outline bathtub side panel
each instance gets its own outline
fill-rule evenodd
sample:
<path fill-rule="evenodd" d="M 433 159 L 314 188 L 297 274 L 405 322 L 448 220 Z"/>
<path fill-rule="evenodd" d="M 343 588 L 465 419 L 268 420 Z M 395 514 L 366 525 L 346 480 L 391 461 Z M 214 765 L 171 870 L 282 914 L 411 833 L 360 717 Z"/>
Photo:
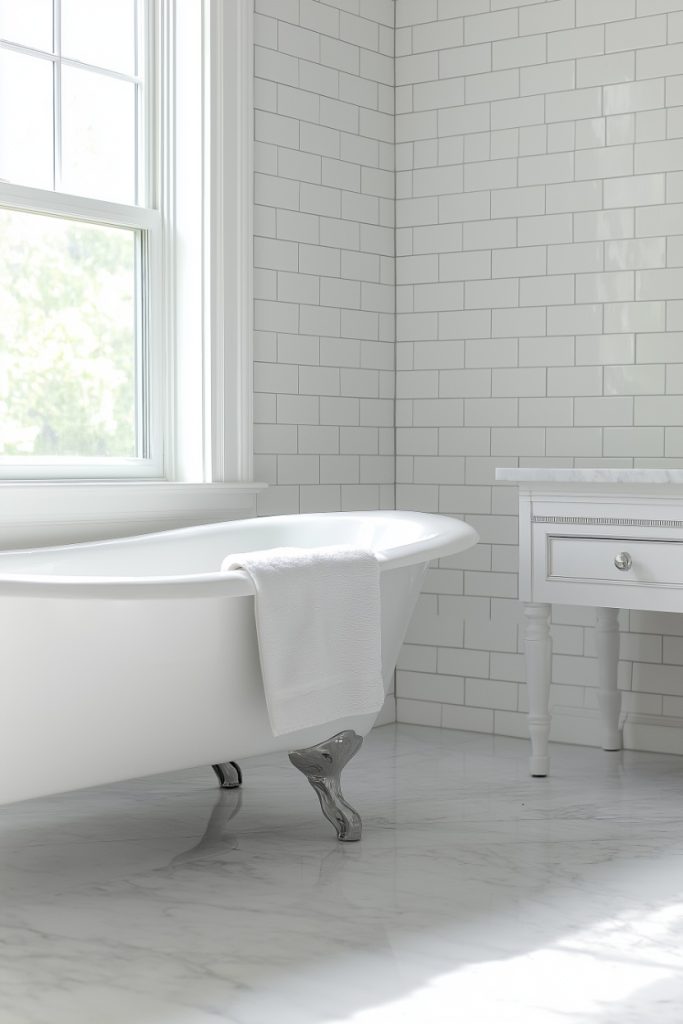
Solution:
<path fill-rule="evenodd" d="M 127 601 L 0 598 L 0 803 L 279 750 L 309 746 L 349 727 L 365 736 L 375 721 L 374 715 L 339 720 L 283 737 L 274 737 L 269 724 L 261 677 L 252 597 Z M 382 573 L 382 656 L 386 691 L 390 689 L 394 667 L 424 574 L 424 566 L 413 566 Z"/>
<path fill-rule="evenodd" d="M 0 802 L 164 771 L 203 762 L 226 731 L 226 750 L 237 719 L 247 728 L 259 715 L 260 678 L 251 598 L 221 600 L 94 602 L 27 599 L 0 603 L 0 641 L 2 645 L 1 691 Z"/>
<path fill-rule="evenodd" d="M 347 727 L 365 735 L 372 726 L 375 716 L 359 716 L 281 737 L 274 737 L 269 724 L 260 672 L 252 598 L 122 601 L 0 600 L 0 641 L 3 653 L 0 681 L 0 803 L 281 750 L 293 749 L 314 744 Z M 207 771 L 207 786 L 215 783 Z"/>

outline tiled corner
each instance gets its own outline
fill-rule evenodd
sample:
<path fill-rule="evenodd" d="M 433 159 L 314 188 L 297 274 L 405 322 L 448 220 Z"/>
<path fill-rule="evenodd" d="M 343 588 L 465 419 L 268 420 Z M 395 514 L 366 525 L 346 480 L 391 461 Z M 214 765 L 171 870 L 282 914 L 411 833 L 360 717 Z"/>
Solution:
<path fill-rule="evenodd" d="M 401 659 L 397 690 L 400 720 L 476 730 L 523 734 L 526 708 L 518 633 L 515 494 L 511 488 L 493 485 L 497 465 L 658 465 L 683 455 L 683 319 L 681 315 L 683 208 L 683 17 L 679 4 L 650 0 L 447 1 L 399 0 L 397 7 L 397 283 L 397 505 L 462 516 L 481 532 L 476 566 L 457 573 L 449 566 L 432 573 Z M 622 685 L 627 712 L 649 716 L 682 714 L 681 646 L 669 617 L 635 615 L 622 617 Z M 554 707 L 591 710 L 595 707 L 590 619 L 555 609 Z M 627 742 L 662 743 L 669 750 L 666 729 L 627 728 Z M 586 716 L 566 715 L 563 738 L 586 741 Z"/>

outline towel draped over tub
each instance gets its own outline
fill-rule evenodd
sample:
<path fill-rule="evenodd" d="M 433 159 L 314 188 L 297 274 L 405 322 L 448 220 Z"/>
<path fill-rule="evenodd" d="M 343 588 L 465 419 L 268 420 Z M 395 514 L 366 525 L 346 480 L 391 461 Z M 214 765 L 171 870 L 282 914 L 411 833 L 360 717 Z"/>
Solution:
<path fill-rule="evenodd" d="M 381 616 L 379 563 L 371 551 L 343 545 L 314 548 L 285 547 L 231 554 L 222 562 L 222 571 L 242 569 L 251 577 L 255 590 L 255 615 L 265 696 L 272 729 L 275 736 L 353 716 L 379 712 L 385 699 L 381 665 Z"/>

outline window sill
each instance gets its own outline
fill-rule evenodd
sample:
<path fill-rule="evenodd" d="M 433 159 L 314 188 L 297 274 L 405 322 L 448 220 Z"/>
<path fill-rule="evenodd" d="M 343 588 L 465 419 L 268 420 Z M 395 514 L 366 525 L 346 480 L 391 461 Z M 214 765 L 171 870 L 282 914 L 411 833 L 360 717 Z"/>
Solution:
<path fill-rule="evenodd" d="M 160 481 L 44 482 L 7 482 L 0 482 L 0 549 L 11 549 L 88 541 L 249 517 L 255 515 L 256 496 L 267 485 L 253 482 L 196 484 Z"/>

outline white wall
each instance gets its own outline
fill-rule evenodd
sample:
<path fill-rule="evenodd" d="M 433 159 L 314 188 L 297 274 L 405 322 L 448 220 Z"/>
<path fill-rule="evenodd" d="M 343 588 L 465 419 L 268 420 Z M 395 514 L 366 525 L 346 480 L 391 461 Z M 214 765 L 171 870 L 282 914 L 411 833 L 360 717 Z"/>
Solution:
<path fill-rule="evenodd" d="M 400 720 L 526 736 L 523 664 L 518 635 L 516 490 L 492 484 L 495 465 L 681 465 L 683 446 L 683 1 L 674 0 L 397 0 L 397 506 L 462 515 L 479 529 L 483 543 L 467 556 L 434 570 L 402 656 L 398 685 Z M 622 644 L 621 684 L 629 720 L 627 744 L 683 752 L 683 702 L 683 618 L 632 613 Z M 555 738 L 596 742 L 592 638 L 585 609 L 555 610 L 552 704 L 556 707 Z"/>
<path fill-rule="evenodd" d="M 256 174 L 255 189 L 255 476 L 271 485 L 258 502 L 260 514 L 365 508 L 394 507 L 395 292 L 394 287 L 394 0 L 256 0 L 255 101 Z"/>
<path fill-rule="evenodd" d="M 463 516 L 479 528 L 483 543 L 470 554 L 433 570 L 403 652 L 398 680 L 401 720 L 526 736 L 523 664 L 518 632 L 515 489 L 492 485 L 495 465 L 633 465 L 680 464 L 683 457 L 683 0 L 383 0 L 256 0 L 256 471 L 272 485 L 260 501 L 261 514 L 396 505 Z M 683 752 L 683 619 L 634 613 L 623 619 L 621 675 L 629 745 Z M 554 736 L 597 743 L 590 615 L 583 609 L 555 609 L 553 674 Z M 394 129 L 396 134 L 398 228 L 394 236 Z M 394 293 L 394 242 L 397 246 L 398 288 Z"/>

